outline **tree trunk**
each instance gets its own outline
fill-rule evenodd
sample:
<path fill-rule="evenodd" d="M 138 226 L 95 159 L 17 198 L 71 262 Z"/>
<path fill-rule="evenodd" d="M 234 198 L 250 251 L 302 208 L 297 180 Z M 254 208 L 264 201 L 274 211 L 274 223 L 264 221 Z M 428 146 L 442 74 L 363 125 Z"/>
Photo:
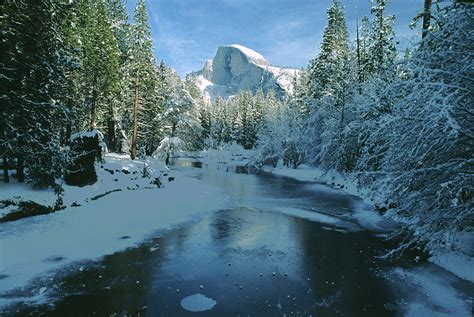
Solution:
<path fill-rule="evenodd" d="M 361 88 L 362 78 L 361 60 L 360 47 L 360 39 L 359 30 L 358 17 L 356 17 L 356 35 L 357 55 L 357 60 L 358 70 L 357 69 L 358 76 L 358 80 L 359 82 L 358 89 L 360 95 L 362 92 Z"/>
<path fill-rule="evenodd" d="M 116 147 L 115 128 L 116 123 L 115 120 L 115 116 L 113 104 L 111 101 L 109 112 L 110 111 L 109 115 L 108 126 L 108 141 L 111 151 L 115 152 L 116 151 Z"/>
<path fill-rule="evenodd" d="M 138 128 L 138 117 L 139 97 L 139 83 L 138 70 L 137 73 L 135 87 L 135 94 L 134 111 L 134 115 L 133 113 L 134 119 L 133 130 L 132 139 L 131 158 L 133 161 L 136 157 L 137 138 Z"/>
<path fill-rule="evenodd" d="M 96 128 L 97 110 L 97 101 L 98 97 L 97 84 L 97 75 L 95 75 L 94 80 L 92 96 L 91 108 L 90 129 L 91 131 L 95 129 Z"/>
<path fill-rule="evenodd" d="M 4 155 L 3 160 L 3 174 L 4 182 L 7 183 L 9 182 L 8 164 L 8 161 L 6 157 Z"/>
<path fill-rule="evenodd" d="M 381 46 L 383 41 L 383 37 L 384 35 L 383 30 L 384 12 L 383 10 L 380 14 L 379 21 L 379 41 L 378 45 Z M 378 54 L 379 54 L 378 59 L 378 70 L 379 74 L 382 67 L 384 59 L 383 53 L 383 48 L 381 47 L 379 47 Z"/>
<path fill-rule="evenodd" d="M 67 146 L 70 142 L 71 137 L 72 133 L 72 116 L 73 100 L 72 96 L 70 96 L 67 98 L 67 102 L 68 116 L 66 125 L 65 136 L 65 143 Z"/>
<path fill-rule="evenodd" d="M 22 158 L 18 158 L 17 160 L 16 173 L 16 177 L 18 182 L 24 182 L 24 159 Z"/>
<path fill-rule="evenodd" d="M 425 0 L 424 3 L 423 23 L 422 28 L 422 40 L 428 34 L 428 30 L 430 26 L 431 12 L 432 0 Z"/>
<path fill-rule="evenodd" d="M 74 88 L 73 90 L 74 81 L 72 78 L 73 75 L 71 73 L 71 77 L 68 84 L 69 86 L 69 95 L 67 96 L 67 100 L 66 104 L 68 112 L 68 116 L 67 116 L 65 132 L 64 137 L 64 141 L 63 141 L 65 145 L 69 145 L 70 143 L 71 136 L 72 132 L 72 122 L 73 102 Z"/>

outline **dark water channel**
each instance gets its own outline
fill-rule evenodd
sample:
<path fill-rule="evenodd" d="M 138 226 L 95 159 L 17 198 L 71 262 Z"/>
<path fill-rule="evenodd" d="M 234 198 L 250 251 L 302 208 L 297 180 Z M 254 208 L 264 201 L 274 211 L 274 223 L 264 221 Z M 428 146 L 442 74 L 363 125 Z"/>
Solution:
<path fill-rule="evenodd" d="M 224 166 L 219 169 L 196 168 L 196 164 L 184 160 L 175 162 L 176 169 L 188 169 L 187 173 L 208 183 L 222 188 L 231 201 L 228 209 L 205 214 L 199 219 L 176 229 L 165 232 L 135 248 L 108 256 L 97 262 L 86 263 L 87 269 L 82 272 L 66 273 L 50 282 L 54 286 L 57 302 L 53 305 L 30 306 L 23 304 L 16 306 L 19 315 L 78 316 L 136 316 L 388 316 L 397 315 L 398 298 L 382 273 L 395 264 L 377 258 L 387 248 L 379 233 L 363 229 L 353 220 L 351 214 L 363 204 L 356 198 L 316 183 L 304 182 L 264 174 L 254 175 L 244 168 L 234 171 Z M 180 302 L 183 298 L 198 293 L 213 299 L 216 303 L 212 310 L 195 313 L 183 309 Z M 312 221 L 292 215 L 295 210 L 341 216 L 346 222 Z M 400 259 L 398 265 L 411 265 L 411 259 Z"/>

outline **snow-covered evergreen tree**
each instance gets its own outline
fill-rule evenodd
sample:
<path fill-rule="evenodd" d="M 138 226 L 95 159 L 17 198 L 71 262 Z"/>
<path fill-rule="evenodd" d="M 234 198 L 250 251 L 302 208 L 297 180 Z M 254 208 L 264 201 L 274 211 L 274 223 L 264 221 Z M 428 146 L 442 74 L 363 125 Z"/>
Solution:
<path fill-rule="evenodd" d="M 458 3 L 447 7 L 437 14 L 438 28 L 425 36 L 420 47 L 405 66 L 408 70 L 406 79 L 390 88 L 395 91 L 404 91 L 405 95 L 398 97 L 393 114 L 393 127 L 389 142 L 389 147 L 383 161 L 383 170 L 392 176 L 389 183 L 390 196 L 397 204 L 397 214 L 402 216 L 417 234 L 412 242 L 428 243 L 430 249 L 442 246 L 455 251 L 463 246 L 459 242 L 463 234 L 472 233 L 472 211 L 474 205 L 472 191 L 473 178 L 472 174 L 474 141 L 474 115 L 472 111 L 474 96 L 474 27 L 473 23 L 474 7 L 467 3 Z"/>
<path fill-rule="evenodd" d="M 60 1 L 46 1 L 37 2 L 5 1 L 1 3 L 2 16 L 1 21 L 3 39 L 1 59 L 1 89 L 0 150 L 3 158 L 16 164 L 17 168 L 16 178 L 20 181 L 24 180 L 24 169 L 26 168 L 26 176 L 37 186 L 47 186 L 52 185 L 64 166 L 64 157 L 60 148 L 62 127 L 66 124 L 67 112 L 65 105 L 65 71 L 69 61 L 61 36 L 61 22 L 66 10 L 66 4 Z"/>
<path fill-rule="evenodd" d="M 328 20 L 327 25 L 324 31 L 320 52 L 316 58 L 310 62 L 309 69 L 309 87 L 311 96 L 317 101 L 325 97 L 333 99 L 333 103 L 339 105 L 344 102 L 341 99 L 341 90 L 344 90 L 347 81 L 345 77 L 346 69 L 349 56 L 349 48 L 348 33 L 342 5 L 339 0 L 334 0 L 332 5 L 328 10 Z"/>
<path fill-rule="evenodd" d="M 154 93 L 155 91 L 156 66 L 153 49 L 150 26 L 146 9 L 146 5 L 144 0 L 138 0 L 134 14 L 134 23 L 132 26 L 132 43 L 130 60 L 130 76 L 132 79 L 132 88 L 134 100 L 133 107 L 133 123 L 131 149 L 131 158 L 135 160 L 137 153 L 137 142 L 139 131 L 139 126 L 147 125 L 148 118 L 141 119 L 140 113 L 145 109 L 156 112 L 152 110 L 157 105 Z"/>

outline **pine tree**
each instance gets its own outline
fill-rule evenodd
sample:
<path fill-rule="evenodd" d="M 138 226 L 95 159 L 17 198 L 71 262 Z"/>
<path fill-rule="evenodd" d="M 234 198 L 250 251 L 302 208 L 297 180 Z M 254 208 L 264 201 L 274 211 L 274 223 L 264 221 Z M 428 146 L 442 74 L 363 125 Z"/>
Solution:
<path fill-rule="evenodd" d="M 195 78 L 187 76 L 185 80 L 185 87 L 187 91 L 194 100 L 196 104 L 196 110 L 198 114 L 200 126 L 202 127 L 201 142 L 201 149 L 204 145 L 204 141 L 206 143 L 211 133 L 211 111 L 208 104 L 205 102 L 204 97 L 202 92 L 197 85 Z"/>
<path fill-rule="evenodd" d="M 86 25 L 85 29 L 86 33 L 83 37 L 83 45 L 84 53 L 83 60 L 84 76 L 86 80 L 85 89 L 91 93 L 86 93 L 86 103 L 90 109 L 90 119 L 89 130 L 96 129 L 98 122 L 103 120 L 105 124 L 109 121 L 107 117 L 113 115 L 108 108 L 108 98 L 117 92 L 118 85 L 119 53 L 118 43 L 112 30 L 112 25 L 105 8 L 101 2 L 98 2 L 93 5 L 88 5 L 91 11 L 86 18 Z M 105 112 L 105 119 L 101 116 L 101 112 Z"/>
<path fill-rule="evenodd" d="M 213 146 L 217 146 L 226 141 L 228 136 L 225 135 L 227 122 L 226 121 L 226 112 L 225 103 L 220 96 L 217 96 L 212 106 L 211 111 L 211 137 L 213 141 Z"/>
<path fill-rule="evenodd" d="M 203 143 L 201 138 L 202 134 L 202 128 L 200 123 L 198 103 L 191 95 L 187 89 L 186 83 L 182 81 L 175 71 L 167 67 L 162 63 L 160 66 L 159 77 L 163 90 L 160 89 L 159 99 L 163 101 L 163 111 L 156 113 L 161 120 L 158 121 L 162 128 L 162 138 L 179 138 L 184 148 L 190 150 L 202 149 Z"/>
<path fill-rule="evenodd" d="M 135 160 L 137 153 L 137 142 L 139 126 L 139 113 L 143 107 L 150 105 L 150 98 L 154 91 L 155 61 L 153 51 L 150 26 L 148 20 L 148 16 L 146 10 L 145 0 L 138 0 L 134 14 L 134 24 L 132 28 L 133 39 L 131 53 L 131 61 L 130 65 L 134 100 L 133 109 L 133 126 L 131 148 L 131 158 Z"/>
<path fill-rule="evenodd" d="M 411 244 L 427 245 L 432 248 L 445 247 L 452 250 L 459 246 L 458 239 L 464 234 L 472 232 L 473 225 L 472 218 L 473 197 L 472 192 L 472 175 L 474 140 L 474 115 L 472 111 L 474 96 L 472 88 L 474 84 L 473 70 L 474 66 L 474 27 L 473 22 L 474 8 L 471 3 L 460 3 L 447 6 L 437 14 L 438 27 L 426 35 L 421 46 L 413 52 L 413 56 L 406 65 L 407 78 L 398 84 L 391 86 L 390 90 L 405 92 L 396 99 L 395 107 L 392 112 L 395 118 L 387 153 L 384 158 L 383 170 L 398 177 L 389 181 L 390 196 L 400 207 L 397 211 L 398 215 L 409 220 L 411 228 L 418 233 Z"/>
<path fill-rule="evenodd" d="M 108 100 L 107 131 L 106 132 L 109 150 L 116 151 L 124 151 L 124 143 L 128 143 L 128 138 L 122 136 L 128 133 L 127 129 L 128 124 L 122 124 L 128 120 L 130 112 L 130 105 L 133 102 L 129 88 L 130 83 L 130 79 L 128 75 L 130 62 L 131 39 L 129 19 L 125 5 L 124 0 L 105 0 L 105 4 L 111 24 L 111 27 L 118 45 L 119 51 L 119 63 L 117 88 L 114 94 L 109 96 Z"/>
<path fill-rule="evenodd" d="M 263 125 L 263 118 L 265 111 L 265 96 L 262 90 L 260 88 L 253 97 L 253 118 L 255 126 L 255 136 Z"/>
<path fill-rule="evenodd" d="M 344 90 L 344 85 L 346 84 L 345 75 L 349 54 L 348 34 L 342 5 L 339 0 L 334 0 L 332 5 L 328 12 L 328 22 L 324 31 L 320 54 L 314 60 L 310 62 L 309 69 L 309 82 L 311 95 L 315 100 L 319 100 L 324 97 L 329 97 L 334 99 L 334 103 L 339 106 L 341 105 L 341 90 Z"/>
<path fill-rule="evenodd" d="M 394 41 L 395 37 L 395 33 L 392 26 L 395 19 L 394 15 L 388 16 L 385 15 L 386 7 L 388 0 L 373 0 L 374 5 L 371 10 L 374 17 L 371 27 L 370 34 L 370 43 L 368 54 L 370 58 L 368 65 L 369 73 L 376 74 L 387 80 L 394 77 L 395 73 L 395 62 L 396 64 L 397 53 Z"/>
<path fill-rule="evenodd" d="M 65 105 L 65 70 L 69 60 L 61 38 L 60 23 L 66 10 L 66 4 L 56 1 L 25 2 L 8 0 L 2 3 L 2 33 L 4 33 L 1 63 L 2 71 L 1 93 L 2 105 L 0 133 L 2 157 L 11 161 L 16 160 L 17 170 L 16 176 L 19 181 L 25 180 L 24 171 L 26 167 L 27 175 L 34 185 L 42 187 L 52 185 L 64 166 L 64 155 L 60 148 L 62 128 L 65 124 L 67 116 Z"/>

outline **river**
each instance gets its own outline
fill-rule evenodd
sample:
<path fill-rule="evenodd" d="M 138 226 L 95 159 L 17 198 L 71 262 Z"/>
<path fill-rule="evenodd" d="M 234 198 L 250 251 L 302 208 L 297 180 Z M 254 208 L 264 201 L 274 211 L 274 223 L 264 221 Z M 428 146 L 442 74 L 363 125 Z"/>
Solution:
<path fill-rule="evenodd" d="M 380 222 L 373 210 L 358 198 L 317 182 L 304 182 L 263 173 L 253 173 L 244 167 L 231 168 L 224 165 L 212 168 L 203 168 L 200 163 L 185 159 L 175 160 L 174 167 L 209 184 L 219 187 L 229 199 L 228 209 L 208 213 L 178 228 L 157 234 L 139 246 L 83 264 L 87 269 L 80 272 L 71 272 L 66 269 L 51 280 L 50 285 L 55 289 L 54 304 L 32 306 L 21 304 L 15 307 L 15 314 L 25 315 L 70 316 L 125 316 L 129 315 L 156 316 L 391 316 L 401 315 L 460 316 L 469 315 L 472 304 L 473 289 L 472 285 L 429 263 L 419 263 L 413 254 L 391 261 L 379 257 L 387 252 L 386 234 L 396 225 L 386 222 Z M 196 294 L 209 303 L 209 310 L 196 313 L 181 301 Z"/>

